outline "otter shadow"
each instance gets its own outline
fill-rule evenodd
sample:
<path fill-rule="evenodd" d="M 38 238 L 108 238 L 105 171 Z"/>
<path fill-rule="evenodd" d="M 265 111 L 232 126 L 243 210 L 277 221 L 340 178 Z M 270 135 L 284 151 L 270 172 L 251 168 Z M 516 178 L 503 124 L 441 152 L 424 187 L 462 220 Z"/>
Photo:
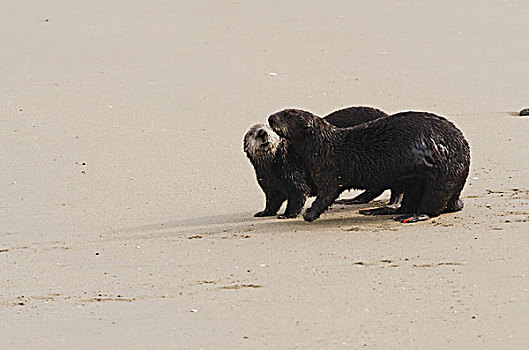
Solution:
<path fill-rule="evenodd" d="M 277 216 L 255 218 L 252 213 L 247 212 L 234 214 L 205 216 L 130 227 L 126 227 L 102 232 L 101 235 L 109 240 L 137 238 L 153 239 L 160 237 L 182 237 L 199 234 L 213 234 L 249 231 L 275 231 L 279 232 L 292 231 L 306 231 L 328 229 L 340 230 L 351 225 L 365 226 L 368 231 L 370 226 L 380 228 L 380 226 L 389 227 L 398 224 L 393 221 L 391 216 L 366 216 L 358 214 L 358 209 L 367 207 L 365 205 L 338 205 L 330 210 L 317 220 L 311 223 L 304 221 L 301 215 L 294 219 L 278 219 Z M 382 202 L 372 202 L 371 204 L 382 204 Z"/>

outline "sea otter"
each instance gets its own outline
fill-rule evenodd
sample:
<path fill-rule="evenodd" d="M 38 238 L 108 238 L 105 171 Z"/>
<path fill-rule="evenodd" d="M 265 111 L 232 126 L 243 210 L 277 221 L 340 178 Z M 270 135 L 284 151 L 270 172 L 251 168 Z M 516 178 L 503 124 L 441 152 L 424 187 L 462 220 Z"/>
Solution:
<path fill-rule="evenodd" d="M 302 159 L 289 149 L 288 141 L 278 136 L 269 126 L 262 124 L 256 124 L 249 129 L 244 138 L 244 150 L 254 167 L 258 182 L 265 194 L 266 200 L 266 205 L 264 210 L 254 214 L 255 217 L 270 216 L 275 215 L 284 201 L 288 200 L 286 209 L 284 214 L 278 218 L 294 218 L 300 213 L 307 198 L 316 194 L 311 179 L 307 177 L 307 173 Z M 369 107 L 349 107 L 334 112 L 323 118 L 337 127 L 344 127 L 353 126 L 382 117 L 388 116 L 383 111 Z M 343 204 L 354 204 L 367 203 L 381 194 L 383 190 L 378 189 L 374 190 L 367 190 L 353 199 L 347 199 L 339 202 Z M 398 203 L 397 198 L 393 193 L 389 204 Z"/>
<path fill-rule="evenodd" d="M 391 189 L 395 192 L 404 194 L 401 205 L 398 209 L 386 207 L 361 211 L 364 215 L 377 215 L 399 213 L 406 214 L 395 219 L 404 223 L 415 222 L 438 216 L 442 213 L 461 210 L 463 205 L 459 198 L 469 172 L 470 158 L 470 148 L 461 131 L 445 118 L 426 112 L 404 112 L 381 118 L 350 128 L 335 128 L 330 124 L 307 111 L 292 109 L 287 109 L 271 115 L 268 119 L 269 125 L 279 136 L 288 140 L 292 152 L 302 158 L 318 196 L 310 208 L 304 214 L 304 219 L 309 222 L 318 218 L 344 190 L 353 188 L 360 189 Z"/>

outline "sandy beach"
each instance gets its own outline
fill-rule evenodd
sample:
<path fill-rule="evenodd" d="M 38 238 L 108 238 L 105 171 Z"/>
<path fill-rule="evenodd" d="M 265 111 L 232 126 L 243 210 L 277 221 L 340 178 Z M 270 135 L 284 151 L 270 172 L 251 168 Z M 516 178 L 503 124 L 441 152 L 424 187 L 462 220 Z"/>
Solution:
<path fill-rule="evenodd" d="M 225 349 L 238 348 L 305 349 L 364 348 L 387 349 L 527 349 L 529 341 L 529 117 L 518 117 L 519 110 L 529 107 L 529 29 L 529 3 L 522 1 L 267 1 L 87 1 L 5 1 L 0 12 L 0 30 L 4 33 L 0 53 L 0 187 L 0 262 L 2 266 L 0 294 L 0 349 Z M 264 207 L 264 196 L 241 146 L 244 133 L 253 124 L 266 122 L 268 115 L 288 107 L 302 108 L 321 116 L 345 106 L 374 106 L 390 113 L 409 110 L 429 111 L 447 117 L 461 129 L 471 146 L 471 172 L 462 194 L 464 210 L 415 224 L 403 225 L 387 217 L 365 217 L 357 210 L 373 205 L 335 205 L 315 222 L 252 217 Z M 340 198 L 354 197 L 359 191 L 349 191 Z M 388 191 L 374 203 L 388 200 Z"/>

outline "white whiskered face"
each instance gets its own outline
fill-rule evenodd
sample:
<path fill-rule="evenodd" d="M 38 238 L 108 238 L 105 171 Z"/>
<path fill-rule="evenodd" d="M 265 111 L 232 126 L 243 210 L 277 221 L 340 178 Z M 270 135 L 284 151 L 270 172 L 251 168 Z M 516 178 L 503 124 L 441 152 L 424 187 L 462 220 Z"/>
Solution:
<path fill-rule="evenodd" d="M 267 125 L 263 124 L 256 124 L 249 129 L 244 138 L 244 150 L 249 157 L 265 157 L 269 154 L 274 154 L 281 140 L 279 136 Z"/>

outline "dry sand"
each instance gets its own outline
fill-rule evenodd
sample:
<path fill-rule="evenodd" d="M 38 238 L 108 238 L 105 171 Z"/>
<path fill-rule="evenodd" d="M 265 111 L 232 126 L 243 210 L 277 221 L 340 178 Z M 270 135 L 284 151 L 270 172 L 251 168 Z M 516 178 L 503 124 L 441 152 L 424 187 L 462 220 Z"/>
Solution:
<path fill-rule="evenodd" d="M 0 15 L 1 40 L 0 63 L 0 187 L 0 261 L 2 265 L 0 297 L 0 349 L 117 348 L 441 348 L 526 348 L 529 341 L 529 118 L 516 117 L 514 113 L 529 105 L 528 85 L 529 67 L 529 3 L 525 1 L 211 1 L 4 1 Z M 472 170 L 463 194 L 465 210 L 419 224 L 401 225 L 388 218 L 361 217 L 356 210 L 364 206 L 336 206 L 311 225 L 301 220 L 255 219 L 251 214 L 262 209 L 265 201 L 242 149 L 242 137 L 247 128 L 284 107 L 300 107 L 321 115 L 349 105 L 373 105 L 386 111 L 425 110 L 447 116 L 461 128 L 472 146 Z"/>

